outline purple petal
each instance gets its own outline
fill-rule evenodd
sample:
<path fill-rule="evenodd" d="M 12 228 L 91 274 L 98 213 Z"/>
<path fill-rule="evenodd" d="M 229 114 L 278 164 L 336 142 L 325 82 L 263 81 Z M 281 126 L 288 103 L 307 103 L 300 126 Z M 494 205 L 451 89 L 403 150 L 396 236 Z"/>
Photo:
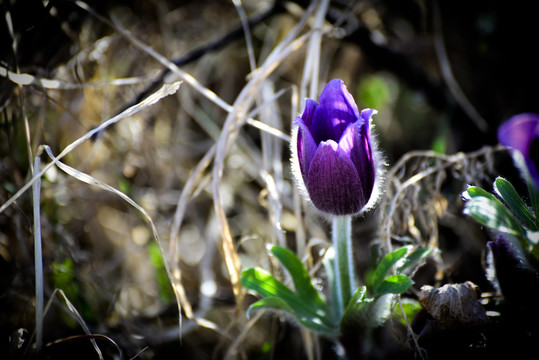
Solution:
<path fill-rule="evenodd" d="M 313 115 L 315 110 L 318 105 L 318 104 L 315 100 L 311 99 L 306 99 L 305 106 L 303 113 L 301 117 L 304 123 L 309 127 L 311 126 L 312 122 Z"/>
<path fill-rule="evenodd" d="M 336 142 L 331 140 L 320 143 L 317 151 L 311 163 L 308 174 L 306 184 L 311 200 L 318 209 L 325 212 L 336 215 L 345 215 L 357 213 L 362 209 L 364 205 L 361 182 L 358 174 L 354 165 L 344 150 L 339 147 Z"/>
<path fill-rule="evenodd" d="M 500 126 L 498 130 L 498 139 L 502 144 L 515 149 L 519 151 L 523 156 L 529 171 L 536 184 L 539 186 L 539 166 L 535 146 L 536 148 L 539 137 L 539 115 L 530 113 L 525 113 L 514 116 Z M 531 151 L 533 147 L 535 151 Z"/>
<path fill-rule="evenodd" d="M 331 140 L 338 142 L 342 134 L 348 125 L 355 122 L 359 119 L 359 111 L 352 97 L 341 80 L 335 78 L 326 85 L 320 97 L 320 104 L 314 111 L 312 124 L 310 126 L 311 132 L 316 143 L 318 144 L 322 141 Z"/>
<path fill-rule="evenodd" d="M 305 183 L 306 182 L 306 177 L 308 173 L 311 162 L 316 153 L 317 147 L 308 128 L 298 116 L 298 118 L 295 123 L 299 126 L 297 140 L 297 152 L 300 169 Z"/>
<path fill-rule="evenodd" d="M 349 125 L 345 131 L 339 143 L 339 147 L 346 153 L 356 168 L 361 184 L 363 198 L 362 201 L 365 205 L 370 197 L 374 186 L 375 178 L 375 168 L 372 153 L 372 149 L 369 140 L 367 136 L 368 128 L 367 124 L 360 125 L 360 120 L 354 124 Z"/>
<path fill-rule="evenodd" d="M 378 112 L 376 110 L 367 108 L 368 109 L 363 109 L 361 112 L 361 119 L 368 125 L 370 125 L 371 116 Z M 370 137 L 370 133 L 369 133 L 366 135 Z M 369 130 L 369 127 L 366 128 Z"/>

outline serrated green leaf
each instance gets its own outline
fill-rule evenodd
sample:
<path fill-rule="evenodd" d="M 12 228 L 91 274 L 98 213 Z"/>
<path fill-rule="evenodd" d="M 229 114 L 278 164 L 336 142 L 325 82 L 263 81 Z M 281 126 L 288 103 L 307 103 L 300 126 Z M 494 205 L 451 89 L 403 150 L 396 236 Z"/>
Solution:
<path fill-rule="evenodd" d="M 412 266 L 430 254 L 432 250 L 428 248 L 417 248 L 411 253 L 407 254 L 402 264 L 397 267 L 397 273 L 401 273 L 408 268 Z"/>
<path fill-rule="evenodd" d="M 293 252 L 283 247 L 277 246 L 273 246 L 271 249 L 271 253 L 279 260 L 289 273 L 294 283 L 296 293 L 301 299 L 327 311 L 327 305 L 318 292 L 312 284 L 311 279 L 304 265 Z"/>
<path fill-rule="evenodd" d="M 377 293 L 379 287 L 384 280 L 387 275 L 392 267 L 400 260 L 405 257 L 411 246 L 405 246 L 385 255 L 384 257 L 375 269 L 372 275 L 372 289 L 373 293 Z"/>
<path fill-rule="evenodd" d="M 502 199 L 505 203 L 513 212 L 516 216 L 524 225 L 526 227 L 531 230 L 538 230 L 537 227 L 536 220 L 530 210 L 526 205 L 513 186 L 510 182 L 505 179 L 498 177 L 494 183 L 494 189 L 497 193 Z"/>
<path fill-rule="evenodd" d="M 491 195 L 490 197 L 484 196 L 480 196 L 474 197 L 467 201 L 464 211 L 474 218 L 477 221 L 483 225 L 495 230 L 513 235 L 519 236 L 521 238 L 525 237 L 524 230 L 512 214 L 498 199 Z"/>
<path fill-rule="evenodd" d="M 397 275 L 392 275 L 384 279 L 384 280 L 377 289 L 374 296 L 381 296 L 387 294 L 401 294 L 408 290 L 413 284 L 413 282 L 408 276 L 400 274 L 395 274 Z"/>

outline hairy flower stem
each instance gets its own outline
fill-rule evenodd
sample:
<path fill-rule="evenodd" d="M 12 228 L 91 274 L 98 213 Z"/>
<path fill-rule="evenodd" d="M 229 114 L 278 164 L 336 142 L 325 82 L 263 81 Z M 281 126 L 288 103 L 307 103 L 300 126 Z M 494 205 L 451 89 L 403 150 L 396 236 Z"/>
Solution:
<path fill-rule="evenodd" d="M 351 237 L 351 216 L 337 216 L 333 218 L 332 229 L 332 240 L 335 253 L 334 266 L 334 274 L 336 291 L 332 292 L 337 295 L 335 300 L 339 313 L 339 319 L 342 315 L 351 298 L 355 279 L 354 274 L 354 267 L 352 254 Z"/>

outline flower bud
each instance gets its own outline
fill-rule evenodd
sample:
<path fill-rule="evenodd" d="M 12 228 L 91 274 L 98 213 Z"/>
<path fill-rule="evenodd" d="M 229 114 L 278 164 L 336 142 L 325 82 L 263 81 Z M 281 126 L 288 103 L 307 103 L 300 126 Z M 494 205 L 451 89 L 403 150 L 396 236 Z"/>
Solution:
<path fill-rule="evenodd" d="M 517 165 L 527 172 L 535 184 L 539 189 L 539 115 L 531 113 L 524 113 L 513 116 L 498 128 L 498 138 L 501 144 L 512 148 L 518 151 L 515 155 Z"/>
<path fill-rule="evenodd" d="M 291 144 L 293 169 L 299 186 L 317 209 L 331 215 L 351 215 L 364 212 L 374 205 L 379 195 L 378 186 L 381 174 L 378 151 L 377 153 L 370 129 L 370 118 L 377 110 L 365 109 L 359 113 L 356 103 L 340 79 L 333 79 L 325 87 L 318 102 L 307 98 L 303 114 L 294 120 L 294 130 Z"/>

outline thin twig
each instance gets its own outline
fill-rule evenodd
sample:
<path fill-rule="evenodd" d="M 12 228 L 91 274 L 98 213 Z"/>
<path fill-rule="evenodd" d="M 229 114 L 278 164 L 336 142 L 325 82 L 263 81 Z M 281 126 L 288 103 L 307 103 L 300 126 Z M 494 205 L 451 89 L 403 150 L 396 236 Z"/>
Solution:
<path fill-rule="evenodd" d="M 462 108 L 474 123 L 478 129 L 484 132 L 488 130 L 488 125 L 484 118 L 480 115 L 473 105 L 469 100 L 459 85 L 453 73 L 445 47 L 442 30 L 442 23 L 438 1 L 433 1 L 434 21 L 434 43 L 436 52 L 439 62 L 442 75 L 449 89 Z"/>

